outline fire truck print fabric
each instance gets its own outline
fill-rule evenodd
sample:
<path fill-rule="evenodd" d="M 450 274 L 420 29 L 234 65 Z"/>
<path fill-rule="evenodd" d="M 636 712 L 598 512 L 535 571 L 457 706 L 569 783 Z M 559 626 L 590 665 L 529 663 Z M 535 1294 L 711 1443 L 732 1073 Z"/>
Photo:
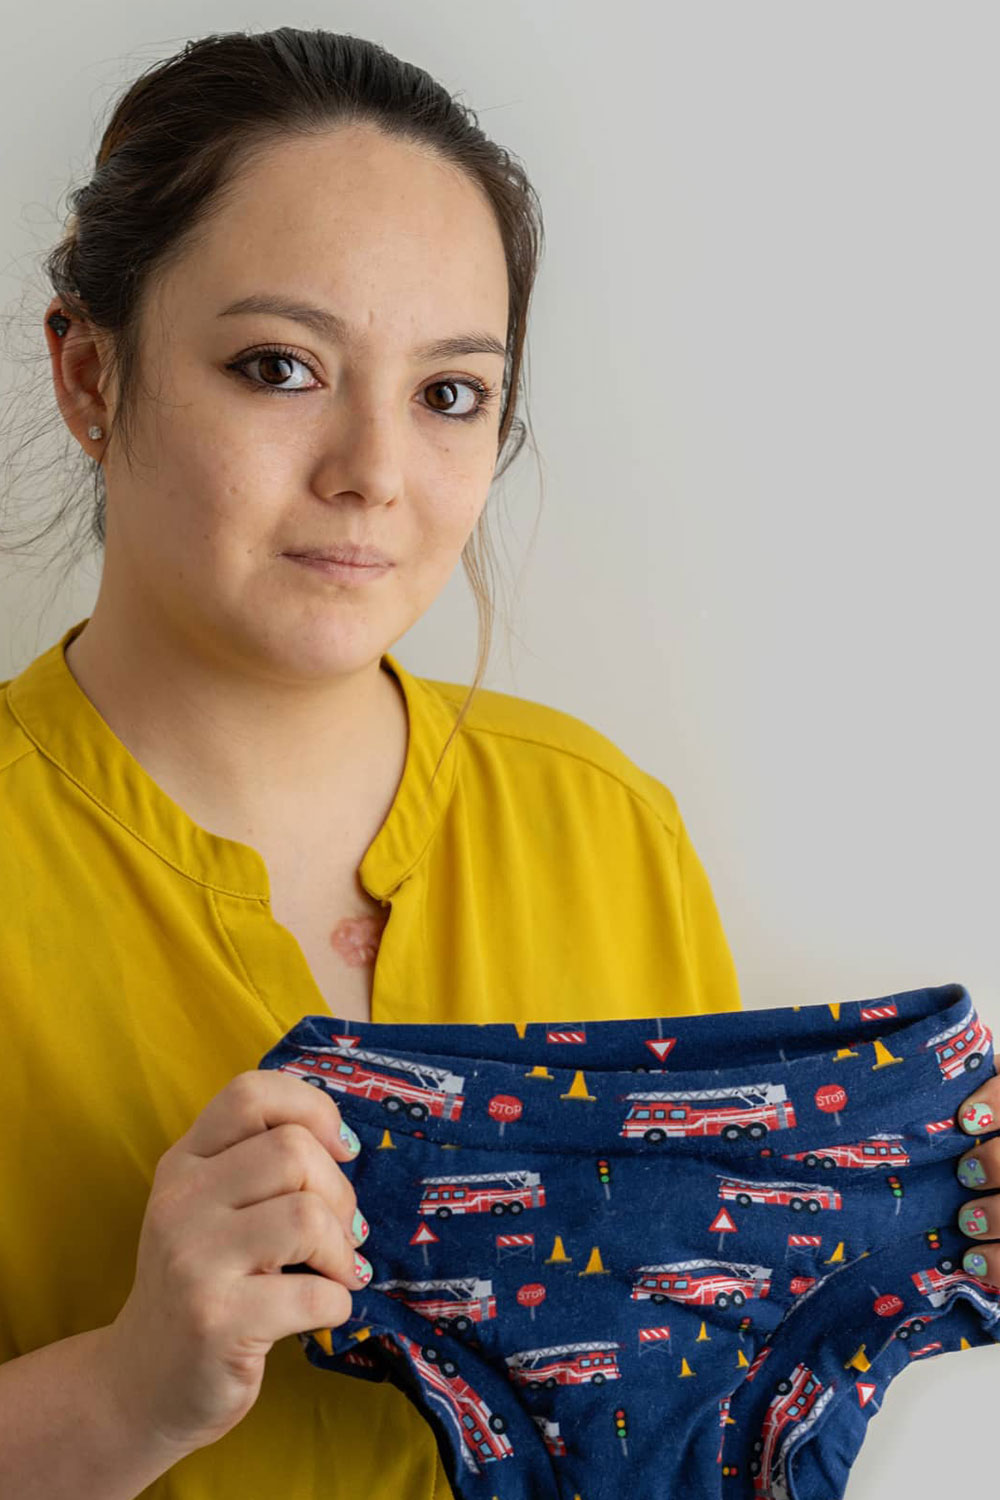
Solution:
<path fill-rule="evenodd" d="M 260 1062 L 329 1092 L 363 1143 L 359 1156 L 342 1166 L 372 1227 L 363 1249 L 374 1270 L 344 1325 L 298 1336 L 316 1368 L 398 1385 L 431 1424 L 454 1494 L 462 1500 L 757 1500 L 840 1500 L 869 1422 L 894 1377 L 914 1360 L 1000 1340 L 1000 1288 L 964 1272 L 957 1211 L 968 1195 L 955 1176 L 956 1160 L 973 1142 L 957 1125 L 958 1107 L 993 1068 L 993 1039 L 964 986 L 953 984 L 869 1000 L 690 1016 L 573 1023 L 405 1025 L 345 1022 L 326 1015 L 305 1016 Z"/>

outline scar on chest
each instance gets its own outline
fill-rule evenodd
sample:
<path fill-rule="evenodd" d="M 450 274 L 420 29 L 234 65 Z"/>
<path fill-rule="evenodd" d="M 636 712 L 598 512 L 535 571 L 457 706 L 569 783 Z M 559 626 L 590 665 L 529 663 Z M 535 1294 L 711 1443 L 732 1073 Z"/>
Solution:
<path fill-rule="evenodd" d="M 334 927 L 330 935 L 331 946 L 349 967 L 361 967 L 373 963 L 377 955 L 383 931 L 388 914 L 378 916 L 372 915 L 344 918 Z"/>

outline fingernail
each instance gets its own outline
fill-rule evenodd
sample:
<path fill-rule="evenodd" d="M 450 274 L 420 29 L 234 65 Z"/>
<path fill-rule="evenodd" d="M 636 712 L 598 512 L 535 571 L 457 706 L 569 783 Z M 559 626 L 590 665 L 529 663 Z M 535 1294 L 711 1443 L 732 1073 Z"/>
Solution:
<path fill-rule="evenodd" d="M 980 1160 L 974 1156 L 963 1159 L 957 1167 L 957 1176 L 962 1185 L 971 1189 L 982 1187 L 986 1185 L 986 1175 L 985 1170 Z"/>
<path fill-rule="evenodd" d="M 340 1138 L 348 1147 L 350 1151 L 355 1154 L 361 1150 L 361 1142 L 353 1130 L 345 1122 L 341 1122 L 340 1131 Z"/>
<path fill-rule="evenodd" d="M 372 1274 L 372 1268 L 370 1264 L 364 1257 L 355 1252 L 354 1261 L 354 1265 L 355 1275 L 364 1282 L 367 1283 Z"/>
<path fill-rule="evenodd" d="M 361 1214 L 359 1209 L 356 1209 L 353 1217 L 352 1226 L 352 1234 L 357 1244 L 363 1243 L 369 1233 L 369 1226 Z"/>
<path fill-rule="evenodd" d="M 962 1264 L 964 1269 L 970 1274 L 977 1277 L 985 1277 L 987 1269 L 986 1258 L 979 1252 L 970 1249 L 963 1257 Z"/>
<path fill-rule="evenodd" d="M 979 1203 L 965 1205 L 960 1211 L 958 1217 L 959 1226 L 963 1233 L 971 1237 L 987 1235 L 989 1231 L 987 1216 L 983 1208 Z"/>
<path fill-rule="evenodd" d="M 969 1134 L 975 1135 L 992 1128 L 994 1121 L 993 1111 L 983 1101 L 970 1101 L 961 1108 L 959 1115 L 961 1127 Z"/>

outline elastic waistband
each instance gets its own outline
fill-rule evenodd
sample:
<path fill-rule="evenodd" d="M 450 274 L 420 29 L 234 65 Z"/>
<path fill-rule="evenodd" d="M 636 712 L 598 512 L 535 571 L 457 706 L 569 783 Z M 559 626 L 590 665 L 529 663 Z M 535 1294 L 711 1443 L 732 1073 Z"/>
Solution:
<path fill-rule="evenodd" d="M 993 1039 L 963 984 L 949 984 L 871 999 L 697 1015 L 579 1022 L 412 1025 L 345 1021 L 326 1015 L 305 1016 L 262 1060 L 259 1067 L 284 1069 L 330 1092 L 345 1119 L 367 1143 L 400 1133 L 437 1143 L 488 1149 L 628 1154 L 649 1150 L 703 1153 L 707 1143 L 724 1152 L 768 1155 L 759 1143 L 775 1133 L 798 1150 L 879 1137 L 891 1162 L 894 1138 L 912 1162 L 914 1145 L 930 1156 L 941 1155 L 941 1133 L 957 1131 L 954 1110 L 993 1070 Z"/>

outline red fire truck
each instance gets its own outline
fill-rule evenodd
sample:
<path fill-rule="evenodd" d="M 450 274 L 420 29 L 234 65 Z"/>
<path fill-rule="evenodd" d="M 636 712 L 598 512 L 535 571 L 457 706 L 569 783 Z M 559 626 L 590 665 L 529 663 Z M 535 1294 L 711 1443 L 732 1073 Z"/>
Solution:
<path fill-rule="evenodd" d="M 421 1215 L 432 1215 L 445 1220 L 454 1214 L 489 1213 L 498 1216 L 507 1213 L 517 1215 L 525 1208 L 545 1207 L 546 1200 L 545 1187 L 540 1181 L 540 1173 L 524 1170 L 511 1170 L 488 1174 L 472 1174 L 420 1179 L 423 1189 L 418 1211 Z"/>
<path fill-rule="evenodd" d="M 788 1451 L 792 1441 L 799 1441 L 818 1418 L 836 1390 L 835 1384 L 825 1387 L 805 1364 L 798 1363 L 790 1377 L 779 1380 L 775 1388 L 775 1395 L 767 1408 L 760 1436 L 754 1440 L 749 1468 L 754 1480 L 754 1493 L 769 1500 L 787 1500 L 789 1493 L 785 1470 Z M 789 1429 L 783 1441 L 781 1435 Z"/>
<path fill-rule="evenodd" d="M 844 1144 L 794 1153 L 781 1153 L 782 1159 L 802 1161 L 809 1167 L 821 1166 L 825 1168 L 843 1167 L 854 1168 L 902 1167 L 909 1164 L 910 1156 L 903 1147 L 891 1143 L 905 1139 L 901 1134 L 879 1133 L 856 1143 Z"/>
<path fill-rule="evenodd" d="M 615 1352 L 620 1346 L 614 1342 L 572 1344 L 522 1351 L 505 1358 L 511 1380 L 521 1386 L 543 1386 L 550 1389 L 558 1385 L 575 1386 L 592 1383 L 599 1386 L 607 1380 L 616 1380 L 621 1377 Z"/>
<path fill-rule="evenodd" d="M 712 1260 L 689 1260 L 654 1266 L 644 1266 L 636 1268 L 639 1279 L 634 1282 L 630 1300 L 651 1300 L 659 1304 L 668 1299 L 696 1305 L 713 1305 L 724 1309 L 731 1303 L 738 1308 L 749 1298 L 765 1298 L 770 1292 L 772 1269 L 761 1266 Z"/>
<path fill-rule="evenodd" d="M 445 1330 L 466 1333 L 474 1324 L 496 1318 L 496 1301 L 490 1280 L 469 1276 L 426 1281 L 391 1280 L 373 1284 L 372 1288 L 400 1301 Z"/>
<path fill-rule="evenodd" d="M 656 1144 L 668 1137 L 720 1136 L 728 1141 L 745 1137 L 759 1141 L 771 1130 L 791 1128 L 796 1124 L 794 1109 L 783 1084 L 749 1083 L 738 1087 L 717 1088 L 709 1090 L 630 1093 L 621 1097 L 632 1102 L 620 1133 L 625 1139 L 640 1138 Z"/>
<path fill-rule="evenodd" d="M 744 1206 L 752 1204 L 788 1206 L 797 1211 L 804 1208 L 813 1213 L 826 1209 L 840 1210 L 842 1206 L 842 1195 L 834 1189 L 816 1184 L 788 1181 L 754 1181 L 722 1176 L 719 1189 L 719 1198 L 727 1200 L 734 1200 Z"/>
<path fill-rule="evenodd" d="M 459 1119 L 462 1112 L 464 1079 L 449 1071 L 389 1055 L 360 1051 L 344 1046 L 306 1049 L 282 1065 L 281 1070 L 291 1073 L 318 1087 L 356 1097 L 380 1101 L 390 1118 L 402 1113 L 419 1122 L 429 1116 L 450 1121 Z"/>
<path fill-rule="evenodd" d="M 426 1400 L 440 1410 L 459 1438 L 459 1451 L 467 1469 L 478 1476 L 483 1463 L 509 1458 L 515 1450 L 506 1435 L 507 1421 L 502 1415 L 491 1410 L 481 1396 L 470 1387 L 454 1362 L 433 1345 L 420 1345 L 401 1331 L 395 1330 L 390 1338 L 382 1334 L 372 1335 L 402 1362 L 404 1351 L 410 1358 L 409 1378 L 419 1377 Z"/>
<path fill-rule="evenodd" d="M 934 1036 L 925 1043 L 925 1050 L 933 1048 L 943 1077 L 950 1080 L 965 1071 L 972 1072 L 981 1066 L 992 1037 L 989 1029 L 977 1015 L 973 1020 L 968 1015 L 964 1021 Z"/>

